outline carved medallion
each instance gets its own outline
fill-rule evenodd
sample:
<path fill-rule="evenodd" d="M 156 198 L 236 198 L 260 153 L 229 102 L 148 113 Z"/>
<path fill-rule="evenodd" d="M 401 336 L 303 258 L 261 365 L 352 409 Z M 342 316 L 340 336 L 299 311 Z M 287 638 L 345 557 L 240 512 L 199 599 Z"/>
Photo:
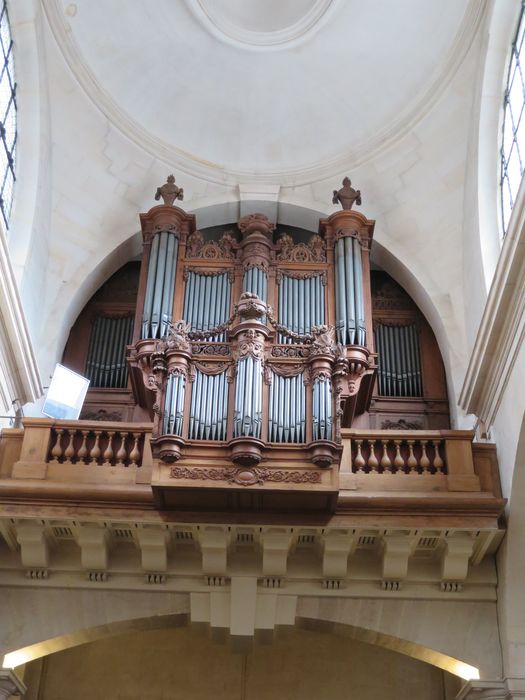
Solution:
<path fill-rule="evenodd" d="M 225 481 L 230 484 L 236 484 L 244 487 L 264 484 L 265 482 L 286 483 L 293 483 L 297 484 L 306 483 L 317 484 L 321 482 L 321 473 L 317 471 L 309 471 L 277 470 L 244 467 L 234 468 L 223 467 L 217 468 L 194 468 L 175 466 L 170 471 L 170 479 L 179 479 Z"/>

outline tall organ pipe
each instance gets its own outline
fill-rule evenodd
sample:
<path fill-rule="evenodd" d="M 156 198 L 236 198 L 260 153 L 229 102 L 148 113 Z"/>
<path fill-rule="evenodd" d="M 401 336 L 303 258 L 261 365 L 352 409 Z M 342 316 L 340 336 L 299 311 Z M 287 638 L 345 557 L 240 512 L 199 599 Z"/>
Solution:
<path fill-rule="evenodd" d="M 237 364 L 237 372 L 234 407 L 234 437 L 251 437 L 260 438 L 261 430 L 262 402 L 262 364 L 260 359 L 248 356 L 239 360 Z"/>
<path fill-rule="evenodd" d="M 190 325 L 192 330 L 205 331 L 224 323 L 230 315 L 231 293 L 231 283 L 227 273 L 216 275 L 202 274 L 191 270 L 186 281 L 183 308 L 184 318 Z M 214 341 L 224 341 L 224 333 L 210 339 Z"/>
<path fill-rule="evenodd" d="M 312 326 L 325 324 L 325 289 L 322 283 L 322 275 L 317 275 L 303 279 L 299 279 L 283 274 L 279 285 L 278 304 L 279 322 L 294 333 L 305 334 L 310 333 Z M 294 342 L 287 336 L 282 333 L 279 337 L 279 343 L 289 343 Z"/>
<path fill-rule="evenodd" d="M 226 440 L 227 406 L 228 395 L 226 375 L 226 371 L 213 375 L 208 375 L 196 369 L 195 379 L 192 385 L 192 391 L 190 405 L 189 428 L 189 438 L 197 440 Z"/>
<path fill-rule="evenodd" d="M 306 425 L 306 389 L 304 383 L 304 374 L 302 373 L 294 377 L 283 377 L 272 371 L 272 380 L 270 386 L 268 428 L 269 441 L 280 443 L 301 443 L 305 441 Z"/>
<path fill-rule="evenodd" d="M 183 413 L 186 380 L 184 376 L 180 374 L 170 374 L 167 381 L 164 407 L 163 426 L 163 433 L 166 434 L 182 435 Z"/>
<path fill-rule="evenodd" d="M 167 324 L 171 321 L 172 317 L 176 270 L 176 263 L 178 251 L 178 240 L 174 232 L 163 231 L 154 236 L 151 246 L 143 314 L 142 321 L 142 338 L 156 338 L 165 335 L 167 330 Z"/>
<path fill-rule="evenodd" d="M 375 331 L 375 335 L 378 353 L 379 393 L 385 396 L 422 396 L 421 366 L 420 361 L 417 325 L 413 324 L 401 326 L 391 326 L 377 323 Z"/>
<path fill-rule="evenodd" d="M 331 383 L 328 379 L 318 378 L 314 379 L 313 388 L 313 440 L 332 440 L 332 396 Z"/>
<path fill-rule="evenodd" d="M 92 387 L 111 388 L 124 388 L 127 384 L 126 346 L 131 342 L 134 316 L 112 317 L 99 316 L 95 318 L 90 338 L 86 363 L 86 375 L 90 379 Z"/>
<path fill-rule="evenodd" d="M 335 268 L 336 286 L 336 328 L 338 342 L 348 345 L 359 345 L 364 346 L 366 342 L 366 329 L 364 307 L 364 297 L 361 252 L 359 241 L 349 236 L 337 239 L 335 250 L 336 264 Z"/>

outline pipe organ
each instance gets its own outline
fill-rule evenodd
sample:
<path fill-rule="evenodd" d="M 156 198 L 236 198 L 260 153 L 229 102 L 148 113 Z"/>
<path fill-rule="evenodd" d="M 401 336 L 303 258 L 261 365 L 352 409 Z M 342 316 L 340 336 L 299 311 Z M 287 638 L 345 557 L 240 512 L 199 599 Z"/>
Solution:
<path fill-rule="evenodd" d="M 261 213 L 244 216 L 232 230 L 214 228 L 211 235 L 196 228 L 195 218 L 168 200 L 140 217 L 144 242 L 135 314 L 96 302 L 84 368 L 94 385 L 108 392 L 123 391 L 127 377 L 123 358 L 126 346 L 132 397 L 141 418 L 148 414 L 153 421 L 152 446 L 159 476 L 158 496 L 182 507 L 184 489 L 202 485 L 214 492 L 256 483 L 275 496 L 289 482 L 300 490 L 303 483 L 326 504 L 337 490 L 337 468 L 341 458 L 341 427 L 404 428 L 404 416 L 415 416 L 406 426 L 426 428 L 448 427 L 445 383 L 440 354 L 428 324 L 405 292 L 382 272 L 371 272 L 369 258 L 374 222 L 348 207 L 320 221 L 317 234 L 279 229 Z M 120 287 L 115 276 L 112 294 Z M 231 508 L 231 499 L 219 507 Z M 109 405 L 110 393 L 103 396 Z"/>
<path fill-rule="evenodd" d="M 154 418 L 153 449 L 163 463 L 183 462 L 196 450 L 203 456 L 208 448 L 226 454 L 229 462 L 244 470 L 285 457 L 323 469 L 337 464 L 340 458 L 340 427 L 351 423 L 353 414 L 364 411 L 370 399 L 375 372 L 369 279 L 369 250 L 374 224 L 360 213 L 343 210 L 320 222 L 319 232 L 297 242 L 288 232 L 275 233 L 275 225 L 260 213 L 241 218 L 237 232 L 227 230 L 217 240 L 207 240 L 195 226 L 194 217 L 169 203 L 155 207 L 141 217 L 144 245 L 138 306 L 138 322 L 129 356 L 133 386 L 138 402 L 152 410 Z"/>

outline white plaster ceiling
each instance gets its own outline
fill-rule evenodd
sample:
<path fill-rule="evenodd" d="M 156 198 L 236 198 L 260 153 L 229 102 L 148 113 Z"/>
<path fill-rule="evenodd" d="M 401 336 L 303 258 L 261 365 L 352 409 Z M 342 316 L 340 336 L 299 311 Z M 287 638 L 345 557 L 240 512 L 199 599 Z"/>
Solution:
<path fill-rule="evenodd" d="M 362 2 L 355 0 L 167 0 L 135 0 L 129 12 L 129 0 L 95 3 L 87 1 L 49 0 L 43 5 L 54 34 L 73 72 L 92 99 L 121 130 L 151 153 L 190 173 L 217 182 L 259 177 L 293 185 L 311 181 L 350 163 L 356 164 L 393 141 L 420 119 L 448 83 L 470 43 L 480 10 L 477 0 Z"/>

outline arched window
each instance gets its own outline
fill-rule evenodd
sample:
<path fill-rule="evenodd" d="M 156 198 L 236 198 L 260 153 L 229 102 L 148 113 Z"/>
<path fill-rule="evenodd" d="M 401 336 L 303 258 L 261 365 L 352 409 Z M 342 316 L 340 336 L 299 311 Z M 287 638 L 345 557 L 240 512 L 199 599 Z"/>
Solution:
<path fill-rule="evenodd" d="M 525 50 L 522 54 L 525 31 L 525 2 L 523 2 L 517 31 L 512 47 L 512 52 L 504 101 L 503 135 L 501 153 L 501 194 L 503 230 L 507 230 L 513 206 L 515 202 L 525 167 Z"/>
<path fill-rule="evenodd" d="M 15 177 L 15 165 L 17 136 L 16 127 L 16 84 L 14 78 L 13 51 L 13 43 L 10 28 L 6 0 L 2 0 L 1 5 L 0 28 L 0 40 L 2 52 L 0 58 L 1 63 L 0 86 L 0 134 L 1 138 L 0 151 L 0 207 L 5 224 L 8 225 L 12 202 Z"/>

